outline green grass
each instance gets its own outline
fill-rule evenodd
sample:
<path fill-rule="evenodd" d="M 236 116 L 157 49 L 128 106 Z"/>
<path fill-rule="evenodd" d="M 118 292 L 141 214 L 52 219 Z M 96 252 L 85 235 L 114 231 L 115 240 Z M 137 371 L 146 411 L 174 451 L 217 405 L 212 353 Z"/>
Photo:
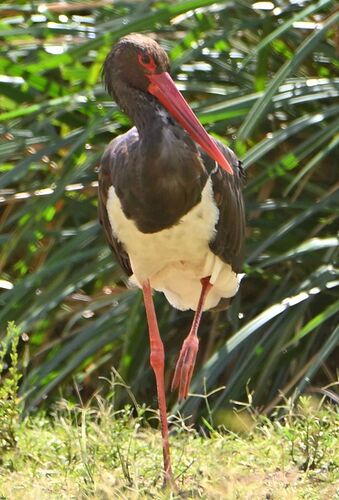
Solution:
<path fill-rule="evenodd" d="M 245 277 L 229 311 L 204 313 L 200 330 L 200 349 L 191 389 L 195 393 L 211 392 L 217 387 L 226 386 L 209 399 L 212 411 L 217 412 L 232 400 L 245 401 L 247 384 L 256 407 L 266 410 L 307 391 L 329 386 L 336 382 L 335 348 L 339 341 L 338 310 L 338 180 L 339 85 L 335 30 L 339 17 L 334 0 L 282 1 L 271 10 L 262 10 L 249 1 L 176 0 L 86 3 L 79 12 L 79 2 L 57 3 L 16 0 L 0 4 L 0 173 L 0 339 L 4 334 L 8 321 L 14 320 L 29 341 L 19 343 L 19 352 L 24 354 L 25 371 L 20 383 L 26 412 L 35 411 L 38 406 L 47 407 L 61 395 L 76 400 L 73 383 L 75 378 L 84 401 L 92 396 L 113 365 L 130 385 L 137 398 L 152 407 L 154 400 L 153 373 L 149 366 L 147 325 L 140 293 L 125 287 L 124 279 L 103 237 L 97 214 L 97 168 L 107 143 L 131 125 L 102 87 L 100 75 L 103 62 L 113 43 L 122 35 L 136 30 L 155 37 L 169 54 L 173 77 L 208 131 L 232 147 L 243 161 L 249 179 L 244 192 L 247 214 Z M 155 294 L 156 308 L 166 348 L 166 381 L 168 392 L 178 352 L 192 321 L 192 311 L 181 312 L 172 309 L 161 294 Z M 206 409 L 200 398 L 189 398 L 180 408 L 181 413 L 206 416 Z M 121 409 L 128 401 L 123 391 L 119 403 Z M 176 398 L 168 399 L 169 408 L 174 411 Z"/>
<path fill-rule="evenodd" d="M 56 405 L 51 416 L 41 413 L 27 418 L 16 427 L 16 446 L 2 452 L 0 466 L 0 494 L 4 499 L 99 498 L 230 498 L 281 498 L 333 499 L 339 486 L 338 465 L 339 448 L 336 427 L 336 414 L 333 408 L 323 406 L 316 400 L 304 397 L 294 410 L 286 408 L 284 416 L 272 421 L 254 414 L 249 407 L 222 416 L 227 424 L 213 431 L 208 423 L 200 433 L 188 427 L 184 421 L 176 420 L 172 425 L 171 437 L 174 471 L 179 489 L 179 495 L 163 491 L 161 468 L 162 459 L 160 433 L 149 425 L 155 418 L 154 412 L 139 406 L 127 406 L 122 410 L 114 410 L 114 400 L 109 401 L 98 398 L 86 407 L 63 402 Z"/>

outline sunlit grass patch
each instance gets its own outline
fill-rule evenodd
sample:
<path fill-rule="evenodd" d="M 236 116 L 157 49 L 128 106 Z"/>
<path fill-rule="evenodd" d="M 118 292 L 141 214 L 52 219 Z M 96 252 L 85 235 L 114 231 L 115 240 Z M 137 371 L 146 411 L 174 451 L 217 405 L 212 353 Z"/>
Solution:
<path fill-rule="evenodd" d="M 122 410 L 115 411 L 110 403 L 99 398 L 89 406 L 71 405 L 64 401 L 56 405 L 52 415 L 37 414 L 26 418 L 17 429 L 17 446 L 2 455 L 0 470 L 0 494 L 9 499 L 23 498 L 52 498 L 147 498 L 175 498 L 175 494 L 162 491 L 162 455 L 159 431 L 149 426 L 154 420 L 154 413 L 143 407 L 138 408 L 127 406 Z M 249 431 L 237 433 L 222 427 L 202 432 L 187 428 L 184 422 L 176 421 L 171 430 L 171 438 L 174 472 L 181 495 L 187 498 L 259 498 L 321 498 L 333 498 L 335 493 L 339 452 L 335 410 L 330 406 L 315 407 L 310 398 L 305 398 L 299 406 L 274 421 L 258 416 L 248 415 L 255 425 Z"/>

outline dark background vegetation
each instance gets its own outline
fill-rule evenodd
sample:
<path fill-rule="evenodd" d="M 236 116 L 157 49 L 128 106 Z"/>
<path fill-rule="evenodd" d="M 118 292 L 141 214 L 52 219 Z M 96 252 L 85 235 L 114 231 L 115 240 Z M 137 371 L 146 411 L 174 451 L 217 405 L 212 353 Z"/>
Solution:
<path fill-rule="evenodd" d="M 231 146 L 243 161 L 249 177 L 245 191 L 248 225 L 247 252 L 241 289 L 228 312 L 205 313 L 201 328 L 201 347 L 191 391 L 202 396 L 190 397 L 180 410 L 194 414 L 206 412 L 205 395 L 219 388 L 209 399 L 211 410 L 219 418 L 232 401 L 249 401 L 265 413 L 288 398 L 295 398 L 303 391 L 325 391 L 333 399 L 336 388 L 335 348 L 338 342 L 338 273 L 334 268 L 337 249 L 339 108 L 338 45 L 338 14 L 332 1 L 277 1 L 260 4 L 244 1 L 219 2 L 204 0 L 144 2 L 9 2 L 0 6 L 0 174 L 1 271 L 0 316 L 2 336 L 9 320 L 14 320 L 24 333 L 20 345 L 24 373 L 21 390 L 28 411 L 62 396 L 77 399 L 76 385 L 84 402 L 100 387 L 104 394 L 111 386 L 100 377 L 111 377 L 112 365 L 129 385 L 138 401 L 155 404 L 154 378 L 149 363 L 147 326 L 140 291 L 126 289 L 124 279 L 105 242 L 97 218 L 97 169 L 106 143 L 131 125 L 103 90 L 100 70 L 112 43 L 122 35 L 136 31 L 152 34 L 170 54 L 174 78 L 209 132 Z M 159 293 L 154 299 L 167 354 L 166 380 L 169 387 L 178 351 L 192 319 L 192 313 L 173 310 Z M 123 388 L 117 394 L 116 405 L 122 405 L 130 398 Z M 169 399 L 172 411 L 177 403 L 173 396 Z"/>

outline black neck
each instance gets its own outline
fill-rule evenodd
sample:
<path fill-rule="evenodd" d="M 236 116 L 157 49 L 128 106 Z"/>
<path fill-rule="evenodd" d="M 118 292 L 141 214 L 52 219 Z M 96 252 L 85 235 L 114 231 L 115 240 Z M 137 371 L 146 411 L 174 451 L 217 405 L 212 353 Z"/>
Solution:
<path fill-rule="evenodd" d="M 118 86 L 116 93 L 116 100 L 119 106 L 130 118 L 136 127 L 140 138 L 142 141 L 151 129 L 158 128 L 160 134 L 165 115 L 169 115 L 167 112 L 162 106 L 152 95 L 131 87 L 127 86 L 125 84 Z"/>

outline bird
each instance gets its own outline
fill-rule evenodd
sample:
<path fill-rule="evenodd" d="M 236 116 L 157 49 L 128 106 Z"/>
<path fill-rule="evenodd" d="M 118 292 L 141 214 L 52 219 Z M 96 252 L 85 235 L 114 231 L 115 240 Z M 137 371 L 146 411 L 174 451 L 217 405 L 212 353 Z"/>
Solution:
<path fill-rule="evenodd" d="M 99 168 L 98 208 L 100 221 L 107 241 L 116 259 L 126 274 L 130 284 L 142 289 L 150 340 L 150 363 L 155 375 L 162 437 L 164 485 L 174 485 L 170 453 L 164 378 L 165 353 L 159 330 L 152 296 L 153 290 L 162 292 L 174 309 L 195 311 L 192 326 L 182 345 L 174 373 L 171 389 L 178 390 L 179 402 L 187 397 L 199 346 L 198 329 L 203 311 L 215 308 L 227 308 L 240 285 L 245 235 L 245 214 L 242 190 L 245 176 L 242 165 L 232 150 L 210 136 L 201 124 L 170 76 L 170 62 L 165 50 L 151 37 L 136 32 L 119 39 L 108 54 L 103 65 L 103 82 L 108 93 L 135 125 L 125 133 L 113 139 L 104 151 Z"/>

